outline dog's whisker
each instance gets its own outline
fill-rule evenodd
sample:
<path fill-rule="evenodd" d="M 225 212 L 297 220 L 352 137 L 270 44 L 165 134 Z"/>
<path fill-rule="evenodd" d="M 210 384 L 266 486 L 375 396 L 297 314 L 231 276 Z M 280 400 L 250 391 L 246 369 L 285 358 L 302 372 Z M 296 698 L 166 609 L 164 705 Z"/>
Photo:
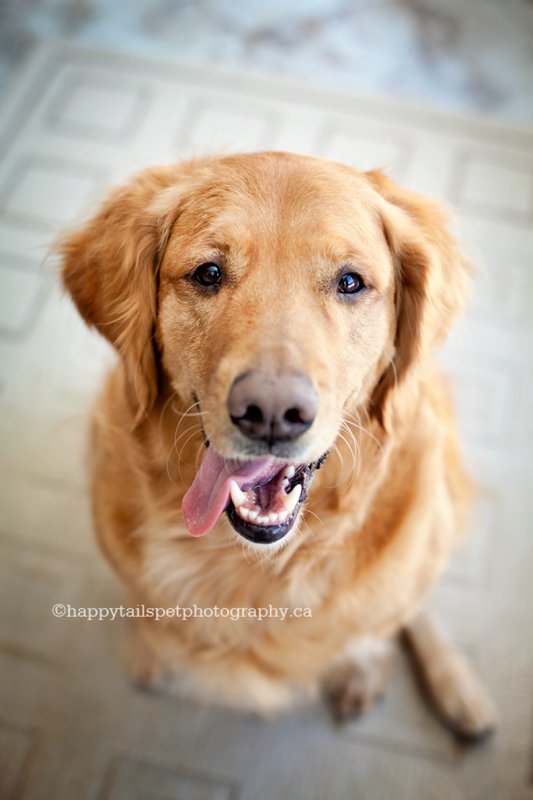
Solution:
<path fill-rule="evenodd" d="M 345 469 L 344 468 L 344 458 L 337 443 L 333 446 L 331 453 L 337 457 L 340 463 L 341 470 Z M 335 485 L 334 485 L 329 488 L 335 488 Z"/>
<path fill-rule="evenodd" d="M 341 420 L 341 426 L 339 429 L 337 436 L 345 445 L 351 457 L 351 469 L 347 476 L 346 476 L 339 481 L 339 485 L 356 476 L 358 464 L 358 446 L 353 434 L 349 429 L 345 427 L 345 423 Z M 348 438 L 348 434 L 351 437 L 352 441 Z M 342 432 L 346 430 L 346 435 Z"/>
<path fill-rule="evenodd" d="M 322 520 L 319 516 L 319 515 L 307 507 L 304 507 L 303 512 L 303 517 L 305 520 L 305 516 L 308 515 L 313 516 L 322 526 L 323 522 Z"/>
<path fill-rule="evenodd" d="M 174 436 L 174 441 L 176 444 L 176 437 L 180 427 L 189 414 L 190 410 L 197 404 L 195 403 L 190 405 L 186 411 L 182 412 L 178 411 L 176 412 L 179 418 L 175 431 Z"/>
<path fill-rule="evenodd" d="M 352 414 L 348 412 L 343 412 L 348 419 L 350 424 L 354 425 L 359 431 L 369 437 L 378 447 L 383 452 L 383 445 L 375 435 L 365 427 L 362 424 L 360 419 L 358 419 Z M 368 412 L 364 409 L 368 419 Z"/>
<path fill-rule="evenodd" d="M 348 476 L 343 476 L 344 470 L 344 458 L 339 447 L 338 443 L 336 443 L 331 450 L 332 455 L 335 455 L 338 459 L 340 463 L 341 475 L 340 479 L 334 483 L 328 485 L 328 489 L 336 489 L 344 483 L 348 478 Z"/>
<path fill-rule="evenodd" d="M 349 425 L 345 420 L 341 420 L 341 429 L 345 432 L 348 439 L 347 444 L 353 443 L 353 451 L 350 446 L 350 451 L 352 455 L 354 468 L 357 469 L 360 462 L 360 456 L 361 456 L 359 444 L 354 434 Z"/>
<path fill-rule="evenodd" d="M 169 405 L 175 398 L 171 393 L 165 402 L 161 411 L 161 414 L 158 425 L 158 430 L 159 436 L 162 436 L 164 422 L 164 418 Z M 175 413 L 175 408 L 170 409 Z"/>
<path fill-rule="evenodd" d="M 182 418 L 192 418 L 197 417 L 201 418 L 209 416 L 208 412 L 202 411 L 195 412 L 191 411 L 186 411 L 184 412 L 178 412 Z"/>
<path fill-rule="evenodd" d="M 196 406 L 198 406 L 198 401 L 196 401 L 188 407 L 185 411 L 176 411 L 180 418 L 180 424 L 185 418 L 193 416 L 202 416 L 201 412 L 193 412 L 192 409 Z"/>
<path fill-rule="evenodd" d="M 202 430 L 201 426 L 197 422 L 194 426 L 185 428 L 179 435 L 175 435 L 174 442 L 174 447 L 176 448 L 182 439 L 191 433 L 200 433 L 201 435 Z"/>
<path fill-rule="evenodd" d="M 177 412 L 179 418 L 174 432 L 173 443 L 172 447 L 170 449 L 169 454 L 167 458 L 167 465 L 173 451 L 177 449 L 177 442 L 179 441 L 178 434 L 180 428 L 182 424 L 185 417 L 185 413 Z M 187 411 L 191 410 L 196 404 L 197 406 L 197 401 L 196 401 L 188 407 Z M 181 466 L 180 468 L 180 479 L 181 477 Z M 178 456 L 178 463 L 180 460 Z"/>
<path fill-rule="evenodd" d="M 178 472 L 180 480 L 183 480 L 181 454 L 188 441 L 194 437 L 194 436 L 202 433 L 202 429 L 200 425 L 194 426 L 192 430 L 187 429 L 178 436 L 178 432 L 181 423 L 181 419 L 177 425 L 174 434 L 174 440 L 167 454 L 166 465 L 166 470 L 167 474 L 174 484 L 174 482 L 170 475 L 170 460 L 175 451 L 177 455 L 177 460 Z M 177 446 L 180 440 L 185 435 L 189 434 L 188 439 L 183 444 L 178 454 Z"/>
<path fill-rule="evenodd" d="M 185 448 L 192 439 L 199 434 L 201 434 L 201 428 L 197 427 L 190 431 L 186 431 L 182 433 L 190 433 L 182 444 L 178 453 L 176 447 L 174 448 L 177 452 L 178 462 L 182 462 L 182 455 Z"/>

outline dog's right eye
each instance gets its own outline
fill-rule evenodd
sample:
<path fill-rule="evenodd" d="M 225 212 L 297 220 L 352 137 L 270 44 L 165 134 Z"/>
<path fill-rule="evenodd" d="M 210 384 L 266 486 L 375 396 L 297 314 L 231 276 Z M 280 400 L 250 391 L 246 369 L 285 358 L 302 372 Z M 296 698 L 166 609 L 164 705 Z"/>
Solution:
<path fill-rule="evenodd" d="M 207 263 L 199 266 L 193 273 L 191 277 L 197 283 L 203 287 L 215 287 L 220 284 L 222 277 L 222 272 L 219 266 L 214 263 Z"/>

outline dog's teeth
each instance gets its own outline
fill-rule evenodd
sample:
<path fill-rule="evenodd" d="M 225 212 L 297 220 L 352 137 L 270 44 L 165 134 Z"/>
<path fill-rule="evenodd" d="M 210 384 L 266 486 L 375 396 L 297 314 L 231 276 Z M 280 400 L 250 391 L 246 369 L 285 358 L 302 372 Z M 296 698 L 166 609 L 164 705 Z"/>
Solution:
<path fill-rule="evenodd" d="M 289 480 L 286 478 L 284 478 L 281 483 L 281 488 L 284 492 L 285 491 L 288 489 L 289 485 Z"/>
<path fill-rule="evenodd" d="M 279 518 L 279 517 L 278 513 L 273 512 L 269 514 L 269 520 L 271 523 L 275 523 L 278 522 Z"/>
<path fill-rule="evenodd" d="M 293 510 L 294 510 L 299 500 L 301 494 L 302 488 L 301 484 L 297 484 L 289 494 L 281 497 L 282 502 L 289 515 Z"/>
<path fill-rule="evenodd" d="M 292 464 L 285 469 L 285 477 L 289 479 L 289 480 L 293 478 L 295 474 L 295 468 Z"/>
<path fill-rule="evenodd" d="M 259 524 L 263 525 L 267 525 L 269 521 L 269 517 L 266 515 L 258 515 L 256 522 Z"/>
<path fill-rule="evenodd" d="M 236 507 L 242 506 L 246 499 L 246 494 L 242 491 L 238 485 L 235 480 L 231 480 L 230 485 L 230 493 L 232 501 Z"/>
<path fill-rule="evenodd" d="M 244 519 L 249 519 L 250 515 L 250 510 L 244 506 L 240 506 L 239 508 L 238 506 L 238 512 L 240 516 Z"/>
<path fill-rule="evenodd" d="M 248 515 L 249 519 L 253 521 L 257 520 L 258 516 L 258 512 L 254 510 L 250 510 Z"/>
<path fill-rule="evenodd" d="M 289 513 L 285 510 L 283 510 L 278 513 L 278 522 L 281 523 L 285 522 L 287 520 Z"/>

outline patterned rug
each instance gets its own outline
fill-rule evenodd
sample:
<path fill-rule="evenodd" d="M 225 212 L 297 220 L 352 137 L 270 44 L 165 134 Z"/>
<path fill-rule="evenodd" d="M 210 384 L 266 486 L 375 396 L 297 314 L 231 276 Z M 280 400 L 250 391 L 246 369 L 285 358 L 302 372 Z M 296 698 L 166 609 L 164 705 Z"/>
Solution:
<path fill-rule="evenodd" d="M 0 794 L 6 800 L 243 800 L 531 800 L 533 796 L 533 556 L 531 470 L 532 434 L 533 134 L 390 102 L 322 91 L 234 74 L 199 70 L 56 43 L 39 49 L 17 76 L 0 112 L 0 425 L 2 439 L 0 569 Z M 84 462 L 87 415 L 104 370 L 113 357 L 106 345 L 86 329 L 58 288 L 53 261 L 44 258 L 56 233 L 92 208 L 105 187 L 142 166 L 198 154 L 269 148 L 315 153 L 365 168 L 382 167 L 404 184 L 439 197 L 457 210 L 459 235 L 478 266 L 469 313 L 441 355 L 453 378 L 469 465 L 481 492 L 468 544 L 450 568 L 433 601 L 452 639 L 467 652 L 496 700 L 501 721 L 497 736 L 473 752 L 454 743 L 422 702 L 408 667 L 401 659 L 386 700 L 361 721 L 337 728 L 319 704 L 268 722 L 251 715 L 205 707 L 168 695 L 143 693 L 131 685 L 126 672 L 127 622 L 55 618 L 50 610 L 57 602 L 77 607 L 116 606 L 125 600 L 122 590 L 94 546 L 88 509 Z"/>

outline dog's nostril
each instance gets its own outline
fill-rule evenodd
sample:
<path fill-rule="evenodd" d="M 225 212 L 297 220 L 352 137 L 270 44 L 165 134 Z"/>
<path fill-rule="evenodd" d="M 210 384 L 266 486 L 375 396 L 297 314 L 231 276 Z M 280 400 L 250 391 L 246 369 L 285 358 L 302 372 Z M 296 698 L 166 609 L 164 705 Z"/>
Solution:
<path fill-rule="evenodd" d="M 285 421 L 291 424 L 300 424 L 306 421 L 302 417 L 301 410 L 297 408 L 290 408 L 285 412 L 283 417 Z"/>
<path fill-rule="evenodd" d="M 252 423 L 259 423 L 263 422 L 263 413 L 261 409 L 256 405 L 249 405 L 246 410 L 245 414 L 244 414 L 242 419 L 246 420 Z"/>

